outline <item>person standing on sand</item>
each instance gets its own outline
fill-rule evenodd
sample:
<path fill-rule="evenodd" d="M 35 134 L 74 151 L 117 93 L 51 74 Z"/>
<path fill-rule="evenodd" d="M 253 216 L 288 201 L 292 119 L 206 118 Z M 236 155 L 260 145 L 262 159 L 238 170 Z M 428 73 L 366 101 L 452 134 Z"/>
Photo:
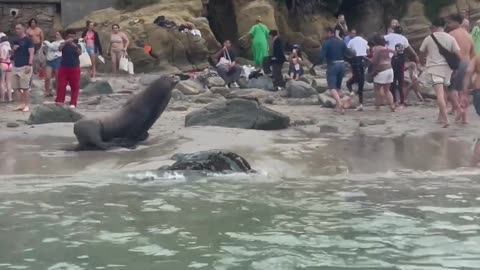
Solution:
<path fill-rule="evenodd" d="M 44 40 L 44 35 L 43 31 L 38 25 L 38 23 L 36 19 L 30 19 L 28 23 L 28 28 L 26 32 L 29 38 L 33 41 L 34 45 L 34 53 L 36 53 L 42 46 L 45 39 Z"/>
<path fill-rule="evenodd" d="M 121 58 L 127 51 L 130 41 L 125 33 L 120 31 L 120 26 L 117 24 L 112 24 L 112 31 L 110 39 L 110 43 L 108 53 L 111 57 L 112 63 L 112 73 L 116 74 L 119 69 L 119 63 Z"/>
<path fill-rule="evenodd" d="M 58 72 L 57 93 L 55 103 L 63 105 L 65 101 L 66 89 L 68 83 L 71 89 L 71 93 L 70 108 L 76 108 L 80 87 L 80 77 L 81 73 L 79 56 L 81 55 L 82 51 L 81 47 L 75 39 L 76 35 L 75 31 L 71 29 L 67 29 L 65 33 L 65 41 L 59 47 L 59 49 L 62 53 L 61 63 L 60 68 Z"/>
<path fill-rule="evenodd" d="M 58 72 L 61 62 L 61 58 L 62 54 L 59 48 L 64 41 L 60 32 L 61 31 L 57 31 L 55 35 L 56 39 L 54 42 L 44 41 L 45 46 L 48 48 L 47 53 L 47 64 L 45 78 L 44 82 L 45 84 L 45 97 L 53 97 L 51 90 L 51 78 L 57 78 Z"/>
<path fill-rule="evenodd" d="M 249 34 L 252 38 L 252 46 L 253 52 L 254 62 L 257 68 L 262 67 L 264 59 L 269 55 L 268 48 L 269 50 L 269 42 L 268 44 L 269 36 L 269 30 L 267 26 L 262 23 L 261 17 L 257 17 L 255 25 L 250 29 Z"/>
<path fill-rule="evenodd" d="M 453 71 L 448 64 L 446 59 L 440 52 L 438 45 L 432 37 L 436 39 L 441 46 L 452 53 L 459 54 L 460 49 L 455 39 L 450 35 L 444 32 L 444 20 L 438 19 L 433 22 L 431 28 L 432 34 L 425 38 L 420 48 L 422 58 L 426 58 L 426 72 L 428 75 L 428 82 L 435 90 L 437 97 L 437 102 L 439 110 L 438 122 L 444 126 L 442 127 L 448 127 L 449 123 L 445 98 L 445 92 L 450 84 L 451 76 Z"/>
<path fill-rule="evenodd" d="M 395 104 L 397 105 L 397 97 L 396 93 L 398 88 L 400 102 L 398 103 L 399 109 L 403 109 L 405 106 L 404 80 L 405 76 L 405 67 L 406 59 L 403 45 L 399 42 L 395 47 L 395 52 L 392 58 L 392 67 L 394 74 L 394 79 L 391 85 L 390 89 L 394 99 Z"/>
<path fill-rule="evenodd" d="M 393 97 L 390 88 L 391 84 L 394 80 L 394 73 L 391 62 L 390 55 L 392 52 L 386 45 L 385 39 L 380 35 L 376 35 L 373 40 L 375 46 L 373 47 L 372 70 L 372 75 L 374 84 L 375 98 L 375 105 L 376 111 L 380 110 L 381 101 L 382 97 L 382 90 L 384 95 L 385 95 L 390 106 L 391 111 L 395 113 L 395 106 Z"/>
<path fill-rule="evenodd" d="M 17 38 L 13 43 L 13 58 L 14 66 L 12 72 L 12 87 L 15 91 L 16 98 L 19 102 L 19 106 L 14 110 L 17 111 L 29 112 L 29 93 L 32 74 L 33 76 L 33 69 L 32 67 L 34 55 L 34 45 L 32 40 L 26 35 L 25 25 L 20 23 L 15 26 Z"/>
<path fill-rule="evenodd" d="M 7 96 L 7 102 L 13 102 L 12 93 L 11 81 L 12 73 L 12 63 L 10 58 L 12 50 L 7 36 L 2 32 L 0 35 L 0 68 L 1 72 L 0 87 L 0 102 L 5 102 L 5 96 Z"/>
<path fill-rule="evenodd" d="M 345 114 L 344 106 L 340 97 L 341 91 L 342 82 L 345 72 L 345 65 L 344 56 L 347 50 L 347 46 L 345 45 L 344 41 L 340 39 L 335 36 L 335 30 L 331 28 L 327 28 L 326 31 L 327 39 L 324 43 L 322 47 L 319 60 L 317 64 L 314 64 L 311 69 L 313 69 L 318 63 L 318 65 L 322 64 L 325 59 L 327 63 L 327 80 L 328 88 L 330 92 L 334 98 L 336 102 L 336 112 L 343 114 Z"/>
<path fill-rule="evenodd" d="M 457 113 L 456 121 L 460 121 L 465 124 L 467 123 L 466 116 L 466 110 L 468 106 L 468 97 L 467 93 L 462 91 L 464 89 L 464 85 L 463 85 L 467 68 L 470 61 L 475 55 L 475 48 L 472 37 L 469 34 L 462 26 L 463 19 L 461 15 L 457 14 L 448 17 L 447 22 L 448 26 L 451 30 L 449 33 L 456 41 L 460 49 L 460 57 L 461 61 L 459 66 L 453 73 L 451 79 L 451 85 L 449 89 L 449 97 L 453 106 L 453 110 Z"/>
<path fill-rule="evenodd" d="M 103 55 L 103 53 L 101 43 L 98 32 L 95 31 L 95 23 L 87 20 L 86 25 L 86 29 L 82 34 L 81 36 L 84 40 L 86 45 L 86 50 L 88 54 L 89 54 L 91 59 L 92 65 L 90 68 L 90 76 L 95 79 L 96 73 L 96 59 L 97 55 Z"/>
<path fill-rule="evenodd" d="M 359 107 L 356 109 L 359 111 L 363 111 L 363 92 L 365 80 L 365 63 L 367 59 L 368 53 L 369 48 L 368 41 L 364 39 L 360 34 L 349 41 L 347 47 L 355 51 L 357 56 L 351 60 L 352 74 L 352 78 L 347 81 L 346 85 L 351 94 L 353 92 L 352 85 L 356 83 L 358 84 Z"/>

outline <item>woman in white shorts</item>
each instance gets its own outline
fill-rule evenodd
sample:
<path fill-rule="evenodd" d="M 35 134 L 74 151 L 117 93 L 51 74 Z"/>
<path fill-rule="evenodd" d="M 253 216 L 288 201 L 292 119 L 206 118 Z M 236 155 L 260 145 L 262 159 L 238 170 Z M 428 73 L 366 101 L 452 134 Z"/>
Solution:
<path fill-rule="evenodd" d="M 382 99 L 382 90 L 388 101 L 391 111 L 394 112 L 395 108 L 394 100 L 392 94 L 390 90 L 390 86 L 394 79 L 394 73 L 392 68 L 390 54 L 392 51 L 385 46 L 386 44 L 385 40 L 382 36 L 378 35 L 374 37 L 373 41 L 375 45 L 373 48 L 372 71 L 375 93 L 375 102 L 376 110 L 379 111 Z"/>

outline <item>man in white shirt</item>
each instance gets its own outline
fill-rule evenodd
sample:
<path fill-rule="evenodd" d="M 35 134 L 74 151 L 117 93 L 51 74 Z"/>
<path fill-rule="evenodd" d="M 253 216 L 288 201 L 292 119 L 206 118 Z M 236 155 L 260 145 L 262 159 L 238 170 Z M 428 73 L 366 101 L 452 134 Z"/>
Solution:
<path fill-rule="evenodd" d="M 352 71 L 352 77 L 347 81 L 346 85 L 350 92 L 353 93 L 352 85 L 356 83 L 358 84 L 358 88 L 359 102 L 360 104 L 357 110 L 362 111 L 363 109 L 363 91 L 365 80 L 365 73 L 364 66 L 365 60 L 368 54 L 368 48 L 369 50 L 368 42 L 361 35 L 357 35 L 350 40 L 347 47 L 355 51 L 356 55 L 351 61 Z"/>
<path fill-rule="evenodd" d="M 414 56 L 417 63 L 419 63 L 419 58 L 415 51 L 410 45 L 408 40 L 403 34 L 403 28 L 400 26 L 396 26 L 393 33 L 390 33 L 384 36 L 386 42 L 388 47 L 392 52 L 390 55 L 392 57 L 395 50 L 395 46 L 398 44 L 402 44 L 405 51 L 410 53 Z"/>
<path fill-rule="evenodd" d="M 426 72 L 428 76 L 428 83 L 433 87 L 436 92 L 437 98 L 437 102 L 439 109 L 439 122 L 445 127 L 449 126 L 445 97 L 445 93 L 450 83 L 451 76 L 453 71 L 448 64 L 446 59 L 440 52 L 439 48 L 434 39 L 430 35 L 425 38 L 420 48 L 420 51 L 422 55 L 422 58 L 426 57 Z M 445 32 L 443 27 L 445 24 L 443 20 L 439 19 L 434 21 L 431 30 L 436 39 L 442 47 L 451 52 L 459 55 L 460 49 L 458 44 L 452 36 Z"/>

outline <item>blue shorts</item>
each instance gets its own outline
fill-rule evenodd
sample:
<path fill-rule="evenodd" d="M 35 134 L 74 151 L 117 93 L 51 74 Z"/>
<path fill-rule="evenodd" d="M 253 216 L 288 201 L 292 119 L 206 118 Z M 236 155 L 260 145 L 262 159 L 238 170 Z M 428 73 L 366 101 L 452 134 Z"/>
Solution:
<path fill-rule="evenodd" d="M 47 62 L 47 67 L 51 67 L 54 70 L 58 70 L 60 66 L 61 62 L 61 57 L 55 59 L 54 60 L 48 61 Z"/>
<path fill-rule="evenodd" d="M 86 49 L 87 53 L 91 56 L 96 54 L 96 51 L 94 47 L 86 47 Z"/>
<path fill-rule="evenodd" d="M 345 63 L 343 62 L 335 62 L 327 65 L 327 79 L 328 89 L 330 90 L 334 89 L 339 90 L 341 89 L 342 83 L 345 73 Z"/>

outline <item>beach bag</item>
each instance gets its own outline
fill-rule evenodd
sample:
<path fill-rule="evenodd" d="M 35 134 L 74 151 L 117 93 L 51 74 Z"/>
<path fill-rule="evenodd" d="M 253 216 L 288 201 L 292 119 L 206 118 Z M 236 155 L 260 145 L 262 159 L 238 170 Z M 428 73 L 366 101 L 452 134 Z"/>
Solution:
<path fill-rule="evenodd" d="M 134 75 L 134 65 L 132 61 L 130 60 L 132 59 L 129 59 L 128 64 L 128 72 L 130 75 Z"/>
<path fill-rule="evenodd" d="M 432 39 L 433 39 L 437 46 L 439 50 L 439 53 L 446 59 L 447 63 L 452 70 L 454 70 L 458 69 L 459 66 L 461 61 L 458 55 L 448 50 L 442 46 L 434 35 L 435 34 L 431 34 Z"/>
<path fill-rule="evenodd" d="M 44 66 L 45 68 L 47 60 L 46 55 L 44 49 L 44 47 L 40 47 L 42 48 L 38 49 L 34 56 L 33 63 L 33 71 L 36 75 Z"/>
<path fill-rule="evenodd" d="M 123 53 L 120 59 L 119 64 L 119 70 L 123 71 L 128 73 L 129 71 L 129 60 L 126 53 Z"/>
<path fill-rule="evenodd" d="M 81 42 L 78 43 L 81 48 L 82 53 L 81 54 L 79 57 L 80 67 L 83 68 L 87 68 L 92 66 L 91 58 L 86 49 L 86 47 L 85 43 Z"/>

